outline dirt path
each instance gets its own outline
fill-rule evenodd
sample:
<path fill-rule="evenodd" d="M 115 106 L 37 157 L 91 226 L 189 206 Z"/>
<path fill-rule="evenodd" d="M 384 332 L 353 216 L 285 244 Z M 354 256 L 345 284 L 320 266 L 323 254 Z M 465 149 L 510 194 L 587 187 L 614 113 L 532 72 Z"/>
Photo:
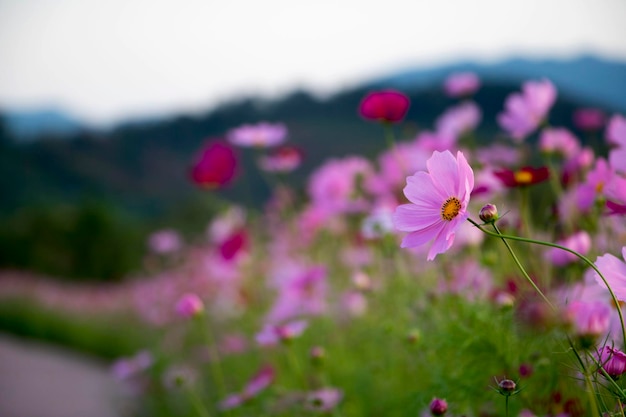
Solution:
<path fill-rule="evenodd" d="M 5 417 L 119 417 L 123 415 L 121 411 L 122 396 L 105 363 L 49 346 L 0 334 L 0 416 Z"/>

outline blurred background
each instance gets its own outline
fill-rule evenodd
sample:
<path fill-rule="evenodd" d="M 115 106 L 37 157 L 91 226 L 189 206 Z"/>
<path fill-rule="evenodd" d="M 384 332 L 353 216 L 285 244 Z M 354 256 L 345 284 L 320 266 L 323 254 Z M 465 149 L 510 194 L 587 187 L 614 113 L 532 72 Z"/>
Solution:
<path fill-rule="evenodd" d="M 560 92 L 550 120 L 556 125 L 571 126 L 575 109 L 592 106 L 607 114 L 626 113 L 626 2 L 619 0 L 581 1 L 564 0 L 542 1 L 336 1 L 298 2 L 283 0 L 254 1 L 90 0 L 0 0 L 0 293 L 5 294 L 0 311 L 0 331 L 62 343 L 109 359 L 130 352 L 142 342 L 110 341 L 111 330 L 105 322 L 99 329 L 78 323 L 74 329 L 52 323 L 55 318 L 14 297 L 17 282 L 52 282 L 109 285 L 150 273 L 156 261 L 148 239 L 166 228 L 188 243 L 201 238 L 210 219 L 221 210 L 224 201 L 234 201 L 252 210 L 262 208 L 270 191 L 255 170 L 253 157 L 245 153 L 241 170 L 250 188 L 242 180 L 216 193 L 200 189 L 189 180 L 190 167 L 205 142 L 243 124 L 264 121 L 285 123 L 291 143 L 304 150 L 304 164 L 290 178 L 292 187 L 302 191 L 311 170 L 330 157 L 356 153 L 371 157 L 386 147 L 378 128 L 358 117 L 357 106 L 366 92 L 391 87 L 409 95 L 412 103 L 402 135 L 408 139 L 429 126 L 453 101 L 444 94 L 443 82 L 452 72 L 471 71 L 478 75 L 483 85 L 474 98 L 485 114 L 476 136 L 485 140 L 501 133 L 494 116 L 502 110 L 505 98 L 525 80 L 549 78 Z"/>
<path fill-rule="evenodd" d="M 598 106 L 608 113 L 626 111 L 626 31 L 621 18 L 626 15 L 626 4 L 619 0 L 587 1 L 463 2 L 391 1 L 383 5 L 373 1 L 316 2 L 306 5 L 285 1 L 165 1 L 1 0 L 0 5 L 0 187 L 0 268 L 26 269 L 66 279 L 117 280 L 139 269 L 148 233 L 161 227 L 174 227 L 186 234 L 200 231 L 215 204 L 214 196 L 191 185 L 187 174 L 195 154 L 207 138 L 222 137 L 231 128 L 264 120 L 287 124 L 290 142 L 307 150 L 304 164 L 292 179 L 300 185 L 311 169 L 329 156 L 356 152 L 370 156 L 384 147 L 377 130 L 357 117 L 356 108 L 364 93 L 375 88 L 396 88 L 412 96 L 407 137 L 418 129 L 429 127 L 450 102 L 441 89 L 444 78 L 456 71 L 473 71 L 484 83 L 477 98 L 485 113 L 480 129 L 485 136 L 498 130 L 495 119 L 507 95 L 527 79 L 550 78 L 559 89 L 559 105 L 553 113 L 554 123 L 571 124 L 572 110 L 579 106 Z M 244 190 L 235 186 L 220 193 L 241 202 Z M 261 204 L 267 193 L 260 181 L 255 187 L 254 204 Z"/>

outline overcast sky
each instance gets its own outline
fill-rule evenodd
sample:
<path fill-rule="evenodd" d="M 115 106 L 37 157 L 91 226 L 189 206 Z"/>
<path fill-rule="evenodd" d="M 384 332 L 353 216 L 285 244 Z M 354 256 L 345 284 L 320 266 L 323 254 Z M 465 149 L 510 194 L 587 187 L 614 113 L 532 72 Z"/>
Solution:
<path fill-rule="evenodd" d="M 532 0 L 518 1 L 496 0 L 376 0 L 320 0 L 310 1 L 288 0 L 58 0 L 0 0 L 0 107 L 24 107 L 58 106 L 89 122 L 102 123 L 139 116 L 177 111 L 205 110 L 219 102 L 243 93 L 258 93 L 274 96 L 299 86 L 327 93 L 397 69 L 415 65 L 424 67 L 465 59 L 484 61 L 514 56 L 571 57 L 581 53 L 595 53 L 602 56 L 626 60 L 626 0 Z"/>

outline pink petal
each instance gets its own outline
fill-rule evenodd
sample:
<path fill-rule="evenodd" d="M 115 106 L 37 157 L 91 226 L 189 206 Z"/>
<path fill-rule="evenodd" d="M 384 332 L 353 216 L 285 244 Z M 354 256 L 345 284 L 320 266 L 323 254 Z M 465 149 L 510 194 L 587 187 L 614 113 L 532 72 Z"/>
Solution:
<path fill-rule="evenodd" d="M 448 150 L 441 152 L 435 151 L 431 157 L 427 162 L 427 167 L 435 187 L 439 188 L 446 198 L 451 196 L 458 195 L 459 171 L 457 160 L 454 157 Z"/>
<path fill-rule="evenodd" d="M 404 237 L 401 246 L 403 248 L 420 246 L 428 242 L 437 236 L 443 228 L 443 223 L 438 223 L 430 226 L 424 229 L 417 231 L 411 233 Z"/>
<path fill-rule="evenodd" d="M 420 208 L 413 204 L 405 204 L 398 207 L 392 217 L 392 220 L 396 229 L 402 231 L 411 232 L 426 228 L 441 220 L 440 214 L 438 210 L 427 210 Z"/>
<path fill-rule="evenodd" d="M 421 171 L 407 178 L 407 184 L 404 189 L 404 194 L 413 204 L 426 209 L 440 209 L 442 204 L 449 195 L 444 195 L 434 184 L 431 176 L 425 172 Z"/>

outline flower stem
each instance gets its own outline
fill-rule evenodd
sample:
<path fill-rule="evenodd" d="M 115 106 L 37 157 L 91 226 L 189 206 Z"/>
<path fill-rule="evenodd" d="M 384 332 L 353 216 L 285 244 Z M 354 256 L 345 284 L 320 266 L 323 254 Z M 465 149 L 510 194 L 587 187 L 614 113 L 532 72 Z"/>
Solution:
<path fill-rule="evenodd" d="M 593 262 L 583 255 L 567 247 L 554 243 L 527 238 L 491 232 L 492 231 L 487 230 L 473 220 L 471 219 L 467 219 L 471 223 L 485 234 L 505 240 L 514 240 L 529 243 L 561 249 L 576 256 L 584 262 L 596 272 L 608 289 L 618 313 L 620 321 L 624 346 L 626 347 L 626 330 L 620 304 L 616 296 L 605 277 Z M 517 261 L 519 267 L 520 266 L 519 261 Z M 527 279 L 530 278 L 526 275 Z M 494 222 L 494 227 L 496 227 Z"/>

